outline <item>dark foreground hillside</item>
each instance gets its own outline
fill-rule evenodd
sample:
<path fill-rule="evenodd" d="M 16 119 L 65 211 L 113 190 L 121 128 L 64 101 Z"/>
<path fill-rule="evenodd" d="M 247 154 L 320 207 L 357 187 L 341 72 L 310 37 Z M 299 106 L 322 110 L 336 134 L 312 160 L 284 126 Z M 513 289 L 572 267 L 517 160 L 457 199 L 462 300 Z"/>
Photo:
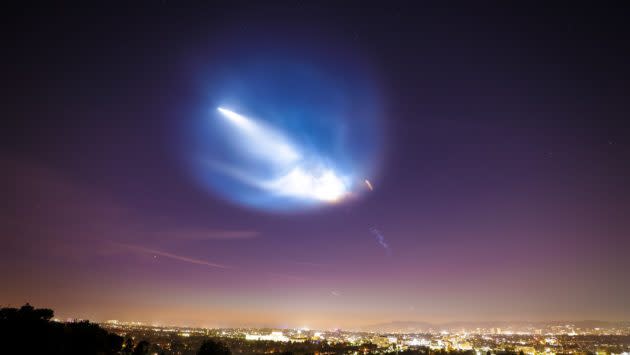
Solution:
<path fill-rule="evenodd" d="M 27 304 L 19 308 L 0 308 L 0 343 L 2 347 L 2 352 L 8 354 L 118 354 L 122 350 L 123 338 L 115 334 L 108 332 L 97 325 L 86 321 L 66 323 L 55 322 L 51 321 L 54 315 L 52 309 L 37 309 Z"/>
<path fill-rule="evenodd" d="M 117 334 L 111 333 L 96 324 L 85 321 L 64 323 L 51 321 L 54 315 L 53 309 L 36 309 L 28 303 L 19 308 L 0 308 L 0 354 L 13 355 L 23 354 L 54 355 L 102 355 L 119 354 L 140 355 L 149 353 L 150 344 L 144 340 L 135 344 L 131 338 L 125 339 Z M 207 339 L 201 345 L 196 354 L 231 355 L 230 350 L 222 344 Z"/>

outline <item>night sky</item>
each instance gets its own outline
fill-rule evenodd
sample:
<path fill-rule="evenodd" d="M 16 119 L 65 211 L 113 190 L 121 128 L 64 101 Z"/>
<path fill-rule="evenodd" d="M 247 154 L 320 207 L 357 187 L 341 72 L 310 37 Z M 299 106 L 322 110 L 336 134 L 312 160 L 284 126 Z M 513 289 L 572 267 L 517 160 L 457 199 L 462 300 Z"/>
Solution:
<path fill-rule="evenodd" d="M 555 2 L 556 7 L 478 2 L 352 4 L 323 6 L 317 2 L 251 3 L 170 2 L 122 3 L 106 1 L 92 7 L 32 7 L 3 10 L 1 183 L 0 236 L 0 306 L 30 304 L 54 309 L 59 318 L 112 319 L 181 325 L 351 327 L 396 320 L 445 321 L 630 319 L 630 267 L 630 129 L 629 10 L 614 3 L 602 8 L 580 7 L 572 2 Z M 207 157 L 235 164 L 212 124 L 218 122 L 217 106 L 228 103 L 234 111 L 266 122 L 354 175 L 352 197 L 306 207 L 284 201 L 248 200 L 260 196 L 199 162 Z"/>

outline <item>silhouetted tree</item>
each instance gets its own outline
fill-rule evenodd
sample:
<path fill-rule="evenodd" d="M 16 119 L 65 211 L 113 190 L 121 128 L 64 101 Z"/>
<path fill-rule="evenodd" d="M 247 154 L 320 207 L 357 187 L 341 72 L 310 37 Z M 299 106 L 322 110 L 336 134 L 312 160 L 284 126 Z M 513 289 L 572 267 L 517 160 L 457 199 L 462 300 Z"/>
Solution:
<path fill-rule="evenodd" d="M 150 344 L 146 341 L 142 340 L 144 341 L 140 341 L 136 346 L 133 352 L 133 355 L 144 355 L 148 354 Z"/>
<path fill-rule="evenodd" d="M 171 351 L 175 354 L 182 353 L 183 353 L 186 351 L 186 347 L 184 343 L 178 340 L 172 340 L 170 344 Z"/>
<path fill-rule="evenodd" d="M 125 338 L 124 344 L 122 348 L 122 354 L 132 354 L 134 348 L 134 344 L 133 339 L 129 338 L 127 338 L 126 340 Z"/>
<path fill-rule="evenodd" d="M 423 350 L 425 349 L 415 348 L 417 349 L 407 349 L 403 351 L 399 351 L 398 354 L 399 355 L 422 355 L 427 353 Z"/>
<path fill-rule="evenodd" d="M 55 313 L 49 309 L 36 309 L 28 303 L 20 308 L 0 308 L 0 344 L 2 344 L 2 352 L 9 354 L 48 354 L 52 355 L 63 354 L 69 355 L 80 354 L 90 355 L 95 354 L 116 354 L 121 350 L 122 338 L 114 334 L 109 333 L 96 324 L 86 322 L 62 323 L 50 321 Z"/>
<path fill-rule="evenodd" d="M 117 351 L 121 351 L 123 342 L 124 338 L 120 336 L 112 333 L 108 333 L 106 339 L 107 348 L 111 349 L 115 349 Z"/>
<path fill-rule="evenodd" d="M 64 352 L 74 354 L 95 354 L 104 352 L 111 353 L 119 351 L 122 343 L 122 339 L 116 335 L 109 333 L 96 324 L 84 321 L 80 322 L 65 323 L 64 327 L 64 332 L 66 336 L 66 340 L 64 346 Z M 117 346 L 114 348 L 107 348 L 112 343 Z"/>
<path fill-rule="evenodd" d="M 230 349 L 222 343 L 217 341 L 211 340 L 205 340 L 202 344 L 197 353 L 197 355 L 231 355 Z"/>

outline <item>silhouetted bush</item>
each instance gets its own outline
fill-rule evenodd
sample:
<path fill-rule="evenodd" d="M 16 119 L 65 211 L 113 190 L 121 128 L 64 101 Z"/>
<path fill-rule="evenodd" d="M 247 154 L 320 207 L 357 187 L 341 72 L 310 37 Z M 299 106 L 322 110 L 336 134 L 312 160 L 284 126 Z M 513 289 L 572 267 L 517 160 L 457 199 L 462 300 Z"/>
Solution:
<path fill-rule="evenodd" d="M 205 340 L 202 344 L 197 353 L 199 355 L 231 355 L 230 349 L 222 343 L 217 341 L 209 340 Z"/>
<path fill-rule="evenodd" d="M 51 322 L 54 312 L 49 309 L 36 309 L 27 303 L 20 308 L 0 308 L 0 343 L 2 347 L 2 352 L 8 354 L 44 354 L 59 355 L 64 354 L 73 355 L 84 354 L 88 355 L 97 354 L 117 354 L 121 349 L 123 338 L 117 335 L 109 333 L 97 325 L 86 321 L 70 323 Z"/>
<path fill-rule="evenodd" d="M 144 355 L 148 354 L 150 344 L 146 341 L 140 341 L 136 346 L 133 352 L 133 355 Z"/>

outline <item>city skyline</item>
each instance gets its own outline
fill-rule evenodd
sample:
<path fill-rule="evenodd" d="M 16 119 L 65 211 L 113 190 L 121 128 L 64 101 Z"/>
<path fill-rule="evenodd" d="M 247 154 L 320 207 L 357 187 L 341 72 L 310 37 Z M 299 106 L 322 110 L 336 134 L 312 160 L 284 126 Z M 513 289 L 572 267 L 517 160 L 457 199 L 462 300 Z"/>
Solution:
<path fill-rule="evenodd" d="M 54 309 L 60 319 L 73 318 L 212 327 L 267 326 L 276 328 L 349 329 L 394 321 L 451 322 L 630 320 L 630 257 L 629 127 L 628 12 L 623 6 L 471 4 L 399 4 L 366 6 L 351 2 L 328 7 L 309 2 L 186 4 L 158 2 L 149 4 L 27 7 L 11 15 L 5 34 L 8 52 L 1 60 L 6 71 L 2 110 L 8 121 L 0 147 L 3 204 L 0 219 L 0 306 L 26 304 Z"/>

